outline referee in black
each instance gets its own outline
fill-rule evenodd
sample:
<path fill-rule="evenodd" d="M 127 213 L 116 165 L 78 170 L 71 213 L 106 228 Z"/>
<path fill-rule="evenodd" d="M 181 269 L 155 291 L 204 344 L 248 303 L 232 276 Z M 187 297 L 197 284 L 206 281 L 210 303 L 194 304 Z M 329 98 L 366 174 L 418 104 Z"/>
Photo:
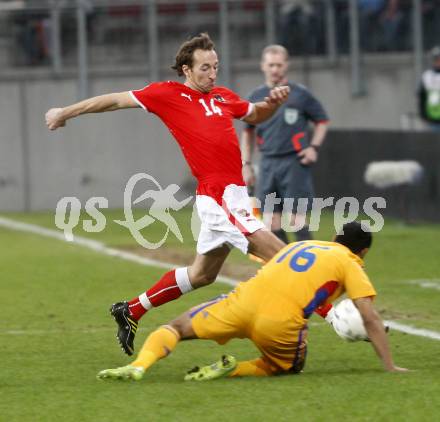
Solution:
<path fill-rule="evenodd" d="M 291 201 L 284 211 L 290 214 L 290 226 L 295 233 L 297 240 L 312 239 L 306 220 L 306 213 L 310 208 L 314 194 L 311 172 L 311 167 L 318 159 L 319 150 L 327 133 L 329 120 L 326 112 L 321 104 L 304 86 L 287 80 L 288 58 L 288 51 L 282 45 L 269 45 L 262 51 L 261 69 L 265 77 L 265 83 L 253 91 L 249 96 L 250 102 L 258 102 L 268 96 L 270 89 L 278 85 L 290 85 L 291 92 L 288 99 L 269 120 L 256 126 L 247 125 L 241 136 L 244 181 L 250 187 L 254 187 L 256 181 L 252 163 L 252 151 L 256 140 L 261 156 L 258 180 L 258 198 L 261 202 L 264 221 L 277 236 L 286 243 L 289 243 L 286 231 L 282 229 L 281 219 L 286 197 Z M 266 203 L 267 195 L 274 195 L 282 201 L 274 205 L 273 209 Z M 297 208 L 300 197 L 308 200 L 308 206 Z M 309 130 L 310 122 L 313 123 L 313 131 Z"/>

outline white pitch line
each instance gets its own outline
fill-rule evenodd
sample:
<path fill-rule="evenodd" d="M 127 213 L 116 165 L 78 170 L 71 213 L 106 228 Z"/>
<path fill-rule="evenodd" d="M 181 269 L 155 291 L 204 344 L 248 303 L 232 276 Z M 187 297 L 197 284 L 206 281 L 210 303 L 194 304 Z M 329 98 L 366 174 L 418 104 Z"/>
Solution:
<path fill-rule="evenodd" d="M 21 222 L 7 218 L 0 217 L 0 226 L 19 231 L 31 233 L 60 240 L 66 243 L 73 243 L 87 248 L 99 253 L 137 263 L 143 265 L 167 269 L 171 269 L 182 266 L 181 265 L 155 260 L 140 256 L 136 254 L 108 247 L 104 243 L 94 240 L 88 239 L 83 237 L 75 236 L 72 241 L 67 241 L 63 232 L 42 227 L 37 225 Z M 237 286 L 238 282 L 228 277 L 220 276 L 215 280 L 232 286 Z"/>
<path fill-rule="evenodd" d="M 32 335 L 38 336 L 41 335 L 49 335 L 72 334 L 94 334 L 104 332 L 114 332 L 114 328 L 106 328 L 102 327 L 100 328 L 76 329 L 67 330 L 63 329 L 55 329 L 41 330 L 37 329 L 23 330 L 8 330 L 0 331 L 0 335 L 11 335 L 18 336 L 27 335 L 25 336 Z M 149 329 L 140 327 L 137 332 L 149 331 L 147 330 Z"/>
<path fill-rule="evenodd" d="M 436 340 L 440 340 L 440 333 L 430 330 L 417 328 L 392 321 L 384 321 L 384 324 L 389 326 L 390 329 L 417 336 L 425 337 Z"/>
<path fill-rule="evenodd" d="M 0 336 L 6 335 L 19 336 L 38 336 L 55 335 L 59 336 L 61 334 L 98 334 L 104 332 L 114 332 L 114 328 L 96 327 L 98 328 L 76 329 L 69 330 L 63 329 L 54 329 L 42 330 L 38 329 L 22 330 L 0 330 Z M 312 322 L 307 325 L 309 326 L 318 326 L 329 325 L 323 321 L 321 322 Z M 152 330 L 146 328 L 138 327 L 137 333 L 142 332 L 148 332 Z"/>
<path fill-rule="evenodd" d="M 119 250 L 105 246 L 102 242 L 92 240 L 77 236 L 74 237 L 73 240 L 68 242 L 62 232 L 32 224 L 22 222 L 2 217 L 0 217 L 0 226 L 10 229 L 25 232 L 32 233 L 43 236 L 57 239 L 67 243 L 73 243 L 90 249 L 96 252 L 144 265 L 167 269 L 179 267 L 180 265 L 168 263 L 143 257 L 132 253 Z M 397 331 L 418 336 L 426 337 L 431 339 L 440 340 L 440 333 L 433 331 L 423 329 L 419 329 L 392 321 L 385 321 L 391 328 Z M 231 286 L 237 286 L 237 281 L 227 277 L 220 276 L 215 280 Z"/>
<path fill-rule="evenodd" d="M 416 280 L 408 280 L 407 283 L 409 284 L 416 285 L 420 287 L 425 288 L 437 290 L 440 290 L 440 279 L 420 279 Z"/>

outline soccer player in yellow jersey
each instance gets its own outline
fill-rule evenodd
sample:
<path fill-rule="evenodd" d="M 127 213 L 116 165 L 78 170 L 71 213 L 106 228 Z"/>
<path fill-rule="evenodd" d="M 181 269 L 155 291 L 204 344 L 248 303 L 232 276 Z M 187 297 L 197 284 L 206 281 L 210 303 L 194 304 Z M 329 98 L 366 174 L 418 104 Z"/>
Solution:
<path fill-rule="evenodd" d="M 234 338 L 249 338 L 261 352 L 261 357 L 254 360 L 237 363 L 233 357 L 224 357 L 215 364 L 188 372 L 186 380 L 203 380 L 217 378 L 221 376 L 266 376 L 284 373 L 299 373 L 304 367 L 307 348 L 307 321 L 316 310 L 323 309 L 345 292 L 353 301 L 361 315 L 370 340 L 386 371 L 407 371 L 394 365 L 383 323 L 371 304 L 376 292 L 363 269 L 363 259 L 371 245 L 372 235 L 361 224 L 354 222 L 344 225 L 341 233 L 337 234 L 333 242 L 309 241 L 291 243 L 284 248 L 262 268 L 254 278 L 240 284 L 230 293 L 193 308 L 168 324 L 150 334 L 136 360 L 127 366 L 101 371 L 97 378 L 141 379 L 148 368 L 158 360 L 167 356 L 181 340 L 198 339 L 209 339 L 223 344 Z"/>

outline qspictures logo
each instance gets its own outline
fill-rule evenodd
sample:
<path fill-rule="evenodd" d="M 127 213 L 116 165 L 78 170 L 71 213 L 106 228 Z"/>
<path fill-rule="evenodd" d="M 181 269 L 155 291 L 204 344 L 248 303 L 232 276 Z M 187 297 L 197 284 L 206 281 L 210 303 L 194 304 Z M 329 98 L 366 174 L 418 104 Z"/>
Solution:
<path fill-rule="evenodd" d="M 172 213 L 180 210 L 191 202 L 194 196 L 188 196 L 181 200 L 176 199 L 176 194 L 181 190 L 177 184 L 171 184 L 163 188 L 154 177 L 145 173 L 136 173 L 128 180 L 123 193 L 123 202 L 124 220 L 112 220 L 127 229 L 138 244 L 146 249 L 156 249 L 163 245 L 171 233 L 183 244 L 184 239 L 177 222 Z M 381 231 L 384 225 L 384 218 L 378 210 L 386 208 L 386 200 L 381 197 L 369 197 L 362 203 L 354 197 L 344 197 L 335 201 L 335 197 L 309 199 L 279 198 L 274 193 L 266 196 L 262 210 L 260 200 L 253 198 L 253 205 L 250 200 L 248 209 L 240 209 L 236 212 L 243 217 L 255 218 L 253 214 L 257 208 L 264 217 L 264 221 L 270 222 L 276 206 L 283 204 L 282 215 L 300 214 L 309 216 L 309 230 L 313 232 L 319 230 L 323 210 L 330 207 L 333 211 L 333 222 L 335 231 L 339 231 L 344 224 L 358 219 L 360 215 L 364 216 L 361 222 L 372 232 Z M 67 241 L 74 241 L 73 230 L 79 226 L 82 207 L 81 201 L 77 197 L 71 196 L 65 196 L 58 202 L 55 214 L 55 223 L 58 228 L 63 231 Z M 91 233 L 103 232 L 107 225 L 107 218 L 100 210 L 109 209 L 109 200 L 104 197 L 92 197 L 85 202 L 84 210 L 88 217 L 82 220 L 82 227 L 84 231 Z M 305 218 L 302 225 L 292 225 L 288 218 L 283 218 L 281 227 L 287 232 L 295 232 L 304 228 Z M 148 238 L 148 227 L 155 223 L 160 225 L 160 240 Z M 194 224 L 194 217 L 197 213 L 194 204 L 191 228 L 193 239 L 197 240 L 200 224 Z M 152 186 L 139 195 L 133 195 L 141 185 Z M 229 217 L 227 207 L 222 207 L 226 221 Z M 157 238 L 157 226 L 154 231 L 154 237 Z M 144 202 L 145 208 L 140 207 Z"/>
<path fill-rule="evenodd" d="M 183 243 L 183 238 L 177 223 L 169 210 L 178 211 L 187 205 L 194 198 L 190 196 L 179 202 L 175 196 L 180 189 L 179 185 L 173 184 L 163 188 L 154 177 L 144 173 L 137 173 L 129 179 L 124 190 L 124 214 L 125 220 L 112 220 L 116 223 L 126 228 L 131 234 L 138 244 L 147 249 L 156 249 L 163 245 L 171 231 Z M 64 197 L 57 204 L 55 216 L 55 225 L 64 232 L 66 240 L 73 241 L 73 230 L 80 223 L 81 201 L 76 197 Z M 100 232 L 105 229 L 107 222 L 105 215 L 99 209 L 108 209 L 108 199 L 104 197 L 92 197 L 85 203 L 85 212 L 93 219 L 87 219 L 82 222 L 83 230 L 87 232 Z M 155 222 L 163 223 L 163 236 L 157 241 L 150 241 L 142 234 L 143 230 Z M 132 206 L 137 205 L 146 200 L 150 200 L 151 204 L 141 218 L 135 219 Z M 133 196 L 136 185 L 142 181 L 151 182 L 155 188 L 147 190 L 134 200 Z"/>

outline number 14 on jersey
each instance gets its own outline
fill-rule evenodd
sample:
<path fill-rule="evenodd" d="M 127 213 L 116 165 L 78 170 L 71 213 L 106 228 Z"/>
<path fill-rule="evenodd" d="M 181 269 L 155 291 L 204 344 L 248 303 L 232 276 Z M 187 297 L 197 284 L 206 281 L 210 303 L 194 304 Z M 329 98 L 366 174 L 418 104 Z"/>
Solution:
<path fill-rule="evenodd" d="M 222 116 L 222 112 L 221 108 L 215 105 L 214 100 L 215 99 L 211 99 L 209 105 L 206 103 L 204 99 L 199 99 L 199 103 L 202 104 L 202 105 L 205 110 L 205 114 L 208 118 L 209 117 L 215 114 Z"/>

